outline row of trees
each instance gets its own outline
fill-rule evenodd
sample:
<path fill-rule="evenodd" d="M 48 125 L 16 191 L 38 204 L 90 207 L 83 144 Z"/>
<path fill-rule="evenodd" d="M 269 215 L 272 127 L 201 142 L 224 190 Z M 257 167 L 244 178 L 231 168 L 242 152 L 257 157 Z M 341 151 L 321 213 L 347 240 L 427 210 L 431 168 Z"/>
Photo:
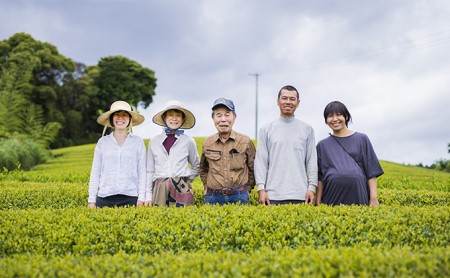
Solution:
<path fill-rule="evenodd" d="M 437 160 L 432 164 L 430 166 L 426 165 L 424 165 L 421 163 L 414 166 L 421 167 L 431 169 L 433 169 L 443 171 L 450 173 L 450 160 L 442 159 L 438 159 L 440 160 Z M 450 155 L 450 143 L 448 143 L 448 152 Z"/>
<path fill-rule="evenodd" d="M 108 109 L 112 102 L 121 99 L 125 100 L 137 107 L 147 108 L 152 101 L 156 86 L 156 79 L 153 71 L 123 56 L 112 56 L 101 58 L 97 65 L 88 66 L 74 61 L 60 54 L 55 46 L 49 43 L 35 40 L 31 35 L 24 33 L 18 33 L 0 42 L 0 117 L 0 160 L 7 163 L 0 163 L 0 167 L 10 168 L 19 163 L 23 166 L 31 160 L 23 157 L 15 162 L 19 150 L 11 150 L 11 145 L 32 144 L 31 149 L 46 149 L 95 142 L 98 138 L 102 128 L 96 123 L 96 119 L 103 111 Z"/>

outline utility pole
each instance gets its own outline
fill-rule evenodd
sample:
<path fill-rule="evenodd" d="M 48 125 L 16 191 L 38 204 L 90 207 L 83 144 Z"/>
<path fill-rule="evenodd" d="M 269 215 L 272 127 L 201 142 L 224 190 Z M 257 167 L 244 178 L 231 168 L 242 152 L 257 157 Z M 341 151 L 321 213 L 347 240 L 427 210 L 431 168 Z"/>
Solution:
<path fill-rule="evenodd" d="M 257 139 L 258 129 L 258 79 L 260 75 L 259 73 L 256 73 L 252 74 L 248 74 L 255 77 L 255 89 L 256 87 L 255 94 L 255 139 Z"/>

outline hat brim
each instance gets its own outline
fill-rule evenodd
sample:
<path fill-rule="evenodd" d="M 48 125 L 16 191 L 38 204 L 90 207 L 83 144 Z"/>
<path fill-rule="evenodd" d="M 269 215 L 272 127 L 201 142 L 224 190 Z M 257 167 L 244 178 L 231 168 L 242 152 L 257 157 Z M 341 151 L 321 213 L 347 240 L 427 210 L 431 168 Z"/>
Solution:
<path fill-rule="evenodd" d="M 178 128 L 183 129 L 190 129 L 195 126 L 195 122 L 196 122 L 194 115 L 188 110 L 179 106 L 170 106 L 154 115 L 153 119 L 152 119 L 154 123 L 161 126 L 166 127 L 166 126 L 162 118 L 162 115 L 169 110 L 178 110 L 184 113 L 185 117 L 184 123 Z"/>
<path fill-rule="evenodd" d="M 129 111 L 121 109 L 117 109 L 115 110 L 111 110 L 104 113 L 100 115 L 97 119 L 97 123 L 98 123 L 104 126 L 106 125 L 108 127 L 112 127 L 110 123 L 109 119 L 111 115 L 112 114 L 118 111 L 124 111 L 130 114 L 131 116 L 131 123 L 133 127 L 138 125 L 144 122 L 145 118 L 141 114 L 131 111 Z"/>

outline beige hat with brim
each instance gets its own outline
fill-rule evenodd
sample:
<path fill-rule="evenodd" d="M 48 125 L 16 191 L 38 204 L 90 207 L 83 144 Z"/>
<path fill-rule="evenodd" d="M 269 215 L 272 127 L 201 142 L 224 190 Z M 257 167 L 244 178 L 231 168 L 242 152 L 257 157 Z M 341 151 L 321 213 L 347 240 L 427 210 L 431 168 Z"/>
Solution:
<path fill-rule="evenodd" d="M 176 110 L 180 111 L 184 114 L 185 118 L 183 123 L 180 127 L 180 129 L 188 129 L 192 128 L 195 124 L 195 118 L 193 114 L 188 110 L 185 108 L 181 102 L 174 100 L 167 102 L 164 109 L 158 113 L 153 117 L 153 122 L 158 125 L 165 127 L 167 126 L 164 122 L 163 117 L 162 119 L 163 114 L 169 110 Z"/>
<path fill-rule="evenodd" d="M 139 113 L 132 111 L 131 107 L 127 102 L 123 101 L 117 101 L 111 104 L 110 110 L 100 115 L 97 119 L 97 123 L 98 123 L 105 126 L 106 127 L 112 127 L 109 120 L 110 116 L 114 113 L 118 111 L 124 111 L 128 112 L 131 116 L 131 125 L 129 126 L 136 126 L 140 124 L 145 120 L 144 116 L 139 114 Z"/>

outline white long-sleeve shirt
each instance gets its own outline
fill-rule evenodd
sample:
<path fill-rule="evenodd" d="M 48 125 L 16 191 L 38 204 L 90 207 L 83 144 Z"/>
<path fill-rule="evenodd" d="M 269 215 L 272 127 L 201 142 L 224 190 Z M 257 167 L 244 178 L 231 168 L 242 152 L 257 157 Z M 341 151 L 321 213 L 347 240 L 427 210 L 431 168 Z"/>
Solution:
<path fill-rule="evenodd" d="M 195 141 L 193 138 L 185 134 L 175 135 L 177 139 L 171 148 L 169 154 L 167 152 L 163 144 L 164 141 L 167 137 L 166 133 L 163 132 L 151 139 L 149 144 L 147 162 L 147 184 L 145 201 L 152 201 L 152 191 L 153 183 L 157 178 L 176 177 L 188 177 L 190 181 L 196 178 L 199 174 L 199 163 L 200 161 Z"/>
<path fill-rule="evenodd" d="M 121 147 L 112 134 L 100 138 L 95 148 L 94 156 L 90 178 L 89 187 L 89 195 L 88 202 L 95 203 L 97 196 L 104 197 L 119 194 L 135 197 L 140 201 L 144 201 L 145 197 L 146 175 L 146 149 L 143 139 L 130 133 Z"/>
<path fill-rule="evenodd" d="M 293 118 L 288 119 L 280 118 L 261 128 L 258 135 L 258 141 L 254 166 L 255 174 L 255 180 L 259 190 L 265 189 L 268 195 L 270 200 L 305 200 L 306 190 L 316 191 L 318 170 L 314 131 L 310 125 L 300 120 Z"/>

